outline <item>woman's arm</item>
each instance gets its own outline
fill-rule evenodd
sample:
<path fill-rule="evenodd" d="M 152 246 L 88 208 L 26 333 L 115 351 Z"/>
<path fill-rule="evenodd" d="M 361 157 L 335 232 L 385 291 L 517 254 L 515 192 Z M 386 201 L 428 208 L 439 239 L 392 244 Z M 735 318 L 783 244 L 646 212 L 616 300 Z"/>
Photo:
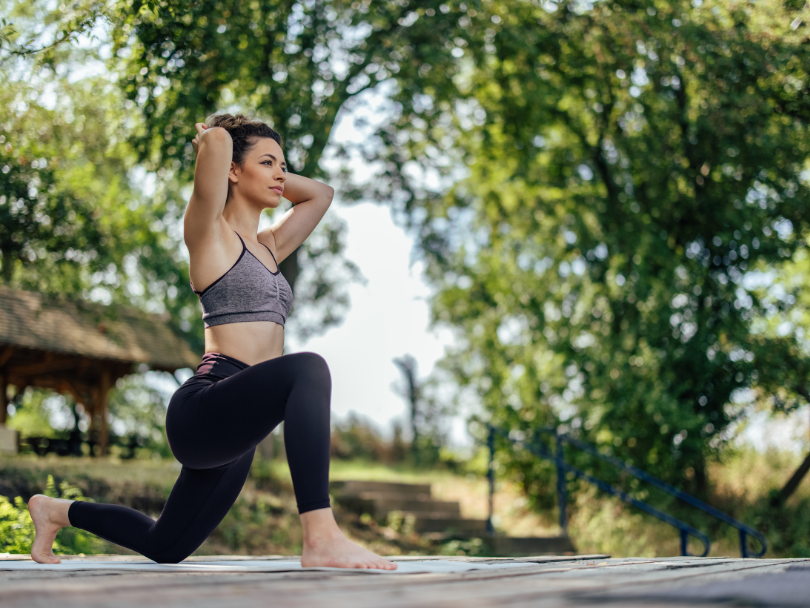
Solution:
<path fill-rule="evenodd" d="M 258 237 L 261 242 L 265 236 L 274 240 L 277 259 L 280 262 L 287 257 L 300 246 L 313 231 L 325 214 L 330 205 L 334 195 L 334 189 L 326 184 L 299 175 L 288 173 L 285 183 L 283 196 L 293 203 L 293 208 L 289 210 L 269 228 L 259 233 Z"/>
<path fill-rule="evenodd" d="M 231 168 L 233 141 L 227 130 L 219 127 L 208 128 L 202 123 L 196 123 L 198 134 L 192 142 L 197 153 L 193 191 L 184 216 L 184 238 L 187 246 L 193 246 L 196 242 L 209 236 L 211 232 L 219 227 L 219 220 L 222 216 L 228 194 L 228 177 Z"/>

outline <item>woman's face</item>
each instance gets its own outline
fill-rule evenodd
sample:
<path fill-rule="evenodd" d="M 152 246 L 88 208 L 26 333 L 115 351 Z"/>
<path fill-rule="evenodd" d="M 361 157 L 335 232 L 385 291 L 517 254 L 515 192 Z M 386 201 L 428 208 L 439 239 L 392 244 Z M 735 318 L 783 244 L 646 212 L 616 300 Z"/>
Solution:
<path fill-rule="evenodd" d="M 280 204 L 287 175 L 285 158 L 281 147 L 275 140 L 268 138 L 257 138 L 253 146 L 246 155 L 243 165 L 239 167 L 233 165 L 229 178 L 231 182 L 231 188 L 237 190 L 240 196 L 264 208 L 276 208 Z"/>

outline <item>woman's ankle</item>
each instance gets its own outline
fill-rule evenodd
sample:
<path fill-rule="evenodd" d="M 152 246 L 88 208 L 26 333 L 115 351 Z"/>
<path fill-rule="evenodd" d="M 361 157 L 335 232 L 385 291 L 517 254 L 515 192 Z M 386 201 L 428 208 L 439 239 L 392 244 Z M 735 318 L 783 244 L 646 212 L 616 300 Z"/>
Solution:
<path fill-rule="evenodd" d="M 307 512 L 300 515 L 302 523 L 304 545 L 312 548 L 344 538 L 344 535 L 338 526 L 331 508 L 327 508 Z"/>
<path fill-rule="evenodd" d="M 319 550 L 323 548 L 345 539 L 345 537 L 338 529 L 337 533 L 322 533 L 305 535 L 303 542 L 303 548 L 311 550 Z"/>
<path fill-rule="evenodd" d="M 71 504 L 76 501 L 65 499 L 57 498 L 39 494 L 33 496 L 29 502 L 29 507 L 39 507 L 39 512 L 40 520 L 44 519 L 44 523 L 61 528 L 71 526 L 68 514 Z"/>

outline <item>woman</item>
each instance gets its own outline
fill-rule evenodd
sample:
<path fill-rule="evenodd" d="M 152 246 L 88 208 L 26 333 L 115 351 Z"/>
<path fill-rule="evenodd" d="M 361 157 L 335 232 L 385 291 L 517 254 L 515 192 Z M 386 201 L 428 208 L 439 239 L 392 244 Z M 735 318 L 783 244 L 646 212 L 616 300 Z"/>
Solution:
<path fill-rule="evenodd" d="M 329 505 L 328 485 L 331 379 L 326 362 L 317 354 L 305 352 L 282 356 L 284 323 L 292 305 L 292 292 L 277 265 L 300 246 L 322 219 L 332 200 L 334 189 L 319 182 L 287 172 L 279 134 L 267 125 L 239 116 L 218 115 L 196 125 L 197 134 L 192 143 L 197 155 L 193 192 L 184 216 L 184 239 L 190 254 L 190 284 L 202 303 L 206 351 L 195 374 L 171 396 L 165 428 L 173 452 L 183 467 L 158 521 L 127 507 L 33 496 L 28 505 L 37 532 L 30 556 L 39 563 L 59 563 L 51 548 L 58 530 L 71 524 L 162 563 L 179 563 L 198 548 L 222 520 L 238 496 L 248 474 L 256 445 L 284 420 L 285 445 L 303 530 L 302 566 L 396 569 L 396 565 L 354 544 L 341 534 Z M 262 210 L 279 206 L 283 195 L 294 204 L 271 228 L 257 232 Z"/>

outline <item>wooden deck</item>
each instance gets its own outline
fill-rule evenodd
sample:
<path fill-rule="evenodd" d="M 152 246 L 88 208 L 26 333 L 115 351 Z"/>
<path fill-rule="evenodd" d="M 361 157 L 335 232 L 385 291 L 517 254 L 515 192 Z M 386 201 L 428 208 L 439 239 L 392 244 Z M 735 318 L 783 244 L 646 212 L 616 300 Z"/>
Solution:
<path fill-rule="evenodd" d="M 471 608 L 496 606 L 544 608 L 603 605 L 656 607 L 701 606 L 752 606 L 803 607 L 810 605 L 810 559 L 666 558 L 634 558 L 612 559 L 603 556 L 543 557 L 509 560 L 526 564 L 519 567 L 448 574 L 410 574 L 392 575 L 351 572 L 317 571 L 261 573 L 164 573 L 103 570 L 72 572 L 24 571 L 3 571 L 4 561 L 0 561 L 0 605 L 4 608 L 55 608 L 111 606 L 118 608 L 142 608 L 150 606 L 194 608 L 289 607 L 315 607 L 342 608 L 457 607 Z M 196 561 L 239 560 L 235 557 L 205 557 Z M 117 557 L 115 562 L 135 558 Z"/>

